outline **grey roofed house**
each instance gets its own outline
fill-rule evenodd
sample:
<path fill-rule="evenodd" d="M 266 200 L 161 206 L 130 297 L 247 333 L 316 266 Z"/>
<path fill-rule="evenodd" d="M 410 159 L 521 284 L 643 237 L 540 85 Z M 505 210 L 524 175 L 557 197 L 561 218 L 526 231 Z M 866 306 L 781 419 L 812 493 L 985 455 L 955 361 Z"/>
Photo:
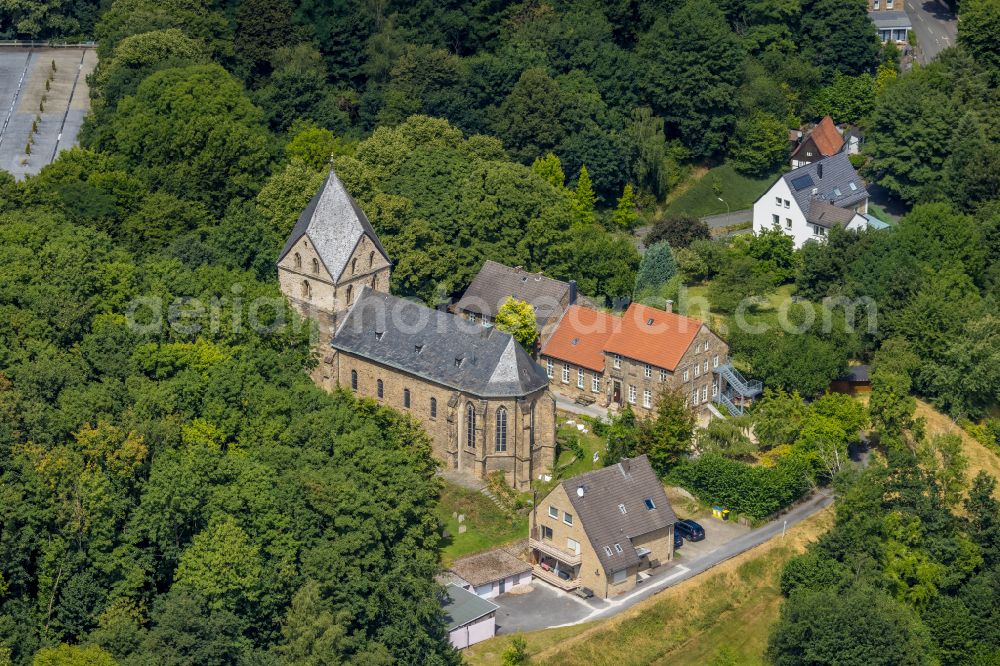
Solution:
<path fill-rule="evenodd" d="M 388 255 L 367 217 L 348 192 L 332 168 L 327 178 L 299 217 L 278 258 L 279 263 L 303 235 L 308 235 L 325 267 L 333 279 L 338 278 L 343 272 L 355 248 L 363 235 L 367 234 L 388 261 Z"/>
<path fill-rule="evenodd" d="M 841 152 L 805 165 L 786 173 L 782 177 L 786 182 L 800 209 L 808 220 L 810 216 L 810 209 L 814 201 L 824 201 L 840 208 L 848 208 L 869 198 L 865 183 L 851 164 L 846 154 Z"/>
<path fill-rule="evenodd" d="M 537 324 L 540 329 L 550 321 L 558 318 L 575 295 L 572 291 L 575 285 L 516 267 L 512 267 L 487 259 L 478 273 L 454 307 L 456 310 L 471 312 L 491 318 L 495 317 L 501 305 L 510 297 L 530 303 L 535 309 Z"/>
<path fill-rule="evenodd" d="M 878 30 L 904 29 L 908 30 L 912 28 L 911 22 L 907 13 L 903 10 L 882 10 L 868 12 L 868 14 Z"/>
<path fill-rule="evenodd" d="M 449 571 L 475 588 L 500 579 L 531 571 L 533 566 L 501 548 L 456 559 L 449 567 Z"/>
<path fill-rule="evenodd" d="M 521 397 L 545 388 L 549 382 L 545 372 L 508 333 L 475 325 L 455 315 L 374 290 L 365 286 L 343 319 L 331 341 L 332 347 L 454 389 L 482 397 Z"/>
<path fill-rule="evenodd" d="M 443 606 L 447 631 L 451 631 L 469 624 L 497 610 L 500 606 L 454 584 L 448 584 L 445 589 L 446 595 Z"/>
<path fill-rule="evenodd" d="M 561 483 L 573 506 L 584 530 L 603 567 L 608 574 L 639 564 L 640 558 L 629 540 L 676 523 L 677 518 L 670 505 L 661 482 L 652 468 L 646 454 L 632 459 L 624 459 L 617 464 L 567 479 Z M 624 551 L 619 554 L 613 546 L 617 543 L 622 545 Z M 655 508 L 649 509 L 645 503 L 650 498 Z M 606 547 L 611 548 L 611 555 L 607 552 Z M 620 505 L 624 505 L 624 514 Z"/>

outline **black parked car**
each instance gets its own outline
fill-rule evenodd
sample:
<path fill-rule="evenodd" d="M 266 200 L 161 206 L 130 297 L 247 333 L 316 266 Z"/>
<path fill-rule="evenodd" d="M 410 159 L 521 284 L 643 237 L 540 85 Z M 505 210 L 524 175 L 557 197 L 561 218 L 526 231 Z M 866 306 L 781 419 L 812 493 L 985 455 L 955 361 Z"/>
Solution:
<path fill-rule="evenodd" d="M 680 520 L 675 525 L 675 543 L 676 541 L 676 534 L 680 533 L 685 538 L 693 542 L 705 539 L 705 529 L 697 523 L 691 520 Z"/>
<path fill-rule="evenodd" d="M 683 536 L 679 530 L 675 526 L 674 537 L 674 548 L 675 550 L 679 548 L 683 545 Z"/>

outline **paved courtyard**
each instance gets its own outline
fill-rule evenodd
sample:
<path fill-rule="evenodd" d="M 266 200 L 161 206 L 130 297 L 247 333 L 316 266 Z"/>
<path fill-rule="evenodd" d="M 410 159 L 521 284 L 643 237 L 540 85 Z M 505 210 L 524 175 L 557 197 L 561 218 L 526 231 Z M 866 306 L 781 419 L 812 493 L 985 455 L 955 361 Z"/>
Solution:
<path fill-rule="evenodd" d="M 750 533 L 750 528 L 708 517 L 697 516 L 696 520 L 706 529 L 706 538 L 699 542 L 684 541 L 683 546 L 675 551 L 674 560 L 661 566 L 631 592 L 608 600 L 595 597 L 585 600 L 535 579 L 530 593 L 506 594 L 492 600 L 501 606 L 497 613 L 498 634 L 532 630 L 584 621 L 596 613 L 626 607 L 649 594 L 644 591 L 650 588 L 660 589 L 672 581 L 680 579 L 691 570 L 694 564 L 738 537 Z"/>
<path fill-rule="evenodd" d="M 0 50 L 0 167 L 21 179 L 28 175 L 37 173 L 54 159 L 58 152 L 76 145 L 78 132 L 89 107 L 89 91 L 86 80 L 96 64 L 96 51 L 91 48 L 28 48 L 4 47 Z M 28 153 L 26 147 L 33 134 L 33 142 Z M 33 123 L 38 132 L 32 132 Z"/>
<path fill-rule="evenodd" d="M 706 539 L 696 543 L 685 541 L 672 562 L 660 567 L 654 574 L 637 585 L 631 592 L 606 600 L 594 598 L 585 600 L 557 589 L 537 579 L 533 581 L 531 592 L 507 593 L 491 600 L 500 605 L 496 617 L 498 635 L 534 631 L 547 628 L 569 625 L 606 618 L 621 612 L 661 590 L 693 577 L 728 559 L 782 534 L 783 530 L 818 512 L 832 503 L 833 498 L 829 490 L 817 493 L 779 518 L 754 530 L 734 523 L 701 516 L 694 517 L 706 530 Z"/>

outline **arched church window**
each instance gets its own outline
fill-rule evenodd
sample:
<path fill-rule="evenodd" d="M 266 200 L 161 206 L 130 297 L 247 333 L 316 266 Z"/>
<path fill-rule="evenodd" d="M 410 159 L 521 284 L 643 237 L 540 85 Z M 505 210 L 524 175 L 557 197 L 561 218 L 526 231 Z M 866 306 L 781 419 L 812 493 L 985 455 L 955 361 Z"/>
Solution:
<path fill-rule="evenodd" d="M 307 300 L 311 300 L 312 295 L 311 284 L 307 281 L 303 281 L 301 287 L 301 297 Z"/>
<path fill-rule="evenodd" d="M 317 258 L 313 258 L 312 261 L 312 272 L 318 274 L 319 272 L 320 266 Z"/>
<path fill-rule="evenodd" d="M 471 402 L 468 402 L 466 410 L 467 442 L 467 447 L 471 449 L 475 449 L 476 412 Z"/>
<path fill-rule="evenodd" d="M 296 252 L 294 255 L 294 264 L 295 268 L 301 268 L 302 266 L 302 259 L 300 254 Z"/>
<path fill-rule="evenodd" d="M 353 286 L 348 285 L 346 289 L 346 299 L 347 305 L 351 305 L 353 298 Z"/>
<path fill-rule="evenodd" d="M 507 409 L 502 406 L 497 409 L 496 415 L 495 438 L 495 448 L 496 452 L 505 452 L 507 449 Z"/>

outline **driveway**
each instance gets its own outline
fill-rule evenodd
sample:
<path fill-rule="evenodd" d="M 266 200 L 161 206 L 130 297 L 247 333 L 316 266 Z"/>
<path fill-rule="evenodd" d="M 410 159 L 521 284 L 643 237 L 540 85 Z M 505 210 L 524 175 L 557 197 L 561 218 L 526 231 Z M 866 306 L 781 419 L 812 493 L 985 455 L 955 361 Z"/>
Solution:
<path fill-rule="evenodd" d="M 906 0 L 905 9 L 917 38 L 917 59 L 922 64 L 927 64 L 941 51 L 957 43 L 957 18 L 943 0 Z"/>
<path fill-rule="evenodd" d="M 584 600 L 555 588 L 535 579 L 532 591 L 519 594 L 505 594 L 492 600 L 500 606 L 497 613 L 498 634 L 533 631 L 562 626 L 569 626 L 614 616 L 662 590 L 689 579 L 729 559 L 782 534 L 784 530 L 822 510 L 833 502 L 832 492 L 825 490 L 813 494 L 809 499 L 774 521 L 754 530 L 709 518 L 697 518 L 706 529 L 706 538 L 703 542 L 693 543 L 686 541 L 671 563 L 660 568 L 655 574 L 628 593 L 608 600 L 596 599 Z"/>

